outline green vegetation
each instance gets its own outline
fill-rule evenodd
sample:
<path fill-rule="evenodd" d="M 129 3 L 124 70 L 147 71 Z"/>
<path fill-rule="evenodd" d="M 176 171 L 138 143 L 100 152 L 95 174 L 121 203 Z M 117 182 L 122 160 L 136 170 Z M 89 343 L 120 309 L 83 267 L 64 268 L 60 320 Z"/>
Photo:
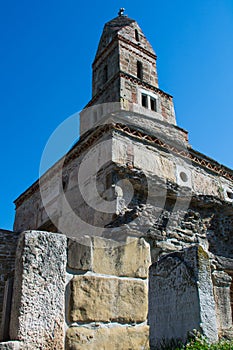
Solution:
<path fill-rule="evenodd" d="M 219 342 L 214 344 L 210 344 L 203 338 L 199 338 L 189 342 L 186 346 L 184 346 L 176 350 L 233 350 L 233 341 L 225 340 L 223 340 Z"/>
<path fill-rule="evenodd" d="M 169 344 L 164 342 L 164 344 L 161 344 L 161 349 L 164 350 L 233 350 L 233 340 L 231 340 L 223 339 L 216 343 L 212 344 L 209 343 L 206 338 L 196 331 L 194 331 L 191 338 L 190 339 L 186 345 L 181 345 L 174 341 L 170 341 Z"/>

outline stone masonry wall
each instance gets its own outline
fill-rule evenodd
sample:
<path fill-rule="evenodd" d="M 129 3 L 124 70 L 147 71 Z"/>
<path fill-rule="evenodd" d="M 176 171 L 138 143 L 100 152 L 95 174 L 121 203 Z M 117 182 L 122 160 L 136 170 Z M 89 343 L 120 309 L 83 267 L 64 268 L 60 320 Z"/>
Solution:
<path fill-rule="evenodd" d="M 66 350 L 93 350 L 100 349 L 123 350 L 129 349 L 148 350 L 149 329 L 146 324 L 148 308 L 148 297 L 147 280 L 148 268 L 150 264 L 150 256 L 149 245 L 142 239 L 128 238 L 124 245 L 114 241 L 96 237 L 83 236 L 82 240 L 68 239 L 68 286 L 67 317 Z"/>
<path fill-rule="evenodd" d="M 48 220 L 47 210 L 53 218 L 64 218 L 63 207 L 63 199 L 62 176 L 66 176 L 65 183 L 66 185 L 64 191 L 72 195 L 72 191 L 76 186 L 77 194 L 68 200 L 72 208 L 79 207 L 82 200 L 78 195 L 79 186 L 78 177 L 80 164 L 87 165 L 87 158 L 82 164 L 83 156 L 89 152 L 89 158 L 93 156 L 93 164 L 95 161 L 98 171 L 104 168 L 98 161 L 113 162 L 113 171 L 115 171 L 115 164 L 131 172 L 131 179 L 137 173 L 141 172 L 149 181 L 158 178 L 167 187 L 163 190 L 168 192 L 170 186 L 179 199 L 182 188 L 188 188 L 188 197 L 194 196 L 205 197 L 207 201 L 211 199 L 220 203 L 225 200 L 225 189 L 233 189 L 230 181 L 193 163 L 186 161 L 180 157 L 175 155 L 171 152 L 166 152 L 153 145 L 147 144 L 143 141 L 125 137 L 125 135 L 115 131 L 114 134 L 106 133 L 98 140 L 101 147 L 95 147 L 98 143 L 93 143 L 92 148 L 87 148 L 83 154 L 76 157 L 63 166 L 62 173 L 59 179 L 59 164 L 57 164 L 43 177 L 48 180 L 43 181 L 43 191 L 46 197 L 46 211 L 40 197 L 39 186 L 31 195 L 28 190 L 28 197 L 24 199 L 21 203 L 17 202 L 16 216 L 14 230 L 37 229 Z M 86 207 L 84 213 L 89 220 L 94 220 L 94 216 L 89 214 Z M 91 193 L 92 187 L 87 183 L 87 189 L 86 193 Z M 80 144 L 75 147 L 73 153 L 78 152 Z M 156 206 L 156 194 L 154 195 L 155 201 L 151 204 Z M 186 181 L 181 180 L 183 175 L 187 177 Z M 76 230 L 74 225 L 70 231 Z M 233 200 L 229 199 L 229 205 Z M 104 219 L 104 225 L 108 221 Z M 67 159 L 72 155 L 68 154 Z M 125 194 L 127 198 L 127 190 Z M 109 185 L 116 185 L 113 183 Z"/>

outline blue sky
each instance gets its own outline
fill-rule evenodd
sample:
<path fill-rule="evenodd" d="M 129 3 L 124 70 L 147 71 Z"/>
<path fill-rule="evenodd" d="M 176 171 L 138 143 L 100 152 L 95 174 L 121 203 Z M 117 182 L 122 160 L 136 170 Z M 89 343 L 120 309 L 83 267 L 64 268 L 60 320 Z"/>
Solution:
<path fill-rule="evenodd" d="M 12 229 L 14 214 L 13 200 L 38 178 L 41 155 L 48 139 L 58 125 L 71 115 L 81 110 L 91 97 L 91 67 L 104 23 L 116 16 L 120 7 L 125 7 L 129 17 L 136 19 L 158 55 L 158 71 L 160 88 L 174 96 L 178 125 L 189 131 L 190 142 L 194 148 L 233 169 L 232 147 L 233 117 L 232 109 L 233 101 L 233 0 L 185 0 L 168 1 L 145 0 L 85 1 L 51 1 L 8 0 L 0 2 L 0 42 L 1 54 L 0 58 L 1 134 L 1 151 L 0 228 Z M 61 149 L 66 135 L 61 135 Z"/>

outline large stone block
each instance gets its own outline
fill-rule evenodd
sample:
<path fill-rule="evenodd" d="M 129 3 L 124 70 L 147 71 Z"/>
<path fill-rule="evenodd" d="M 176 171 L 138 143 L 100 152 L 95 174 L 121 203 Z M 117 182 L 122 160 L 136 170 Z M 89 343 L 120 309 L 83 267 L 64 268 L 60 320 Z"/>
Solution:
<path fill-rule="evenodd" d="M 232 334 L 232 314 L 231 305 L 230 290 L 232 279 L 228 274 L 223 271 L 214 271 L 212 275 L 213 279 L 214 287 L 214 295 L 216 304 L 217 318 L 218 332 L 220 336 L 228 335 L 229 330 Z"/>
<path fill-rule="evenodd" d="M 101 277 L 103 276 L 84 275 L 86 276 L 75 276 L 71 282 L 71 293 L 69 306 L 70 308 L 69 317 L 71 322 L 93 322 L 98 321 L 107 322 L 136 323 L 145 321 L 147 317 L 148 305 L 147 285 L 145 281 L 137 279 L 115 278 Z"/>
<path fill-rule="evenodd" d="M 21 340 L 24 345 L 23 349 L 33 350 L 40 349 L 51 349 L 62 350 L 64 342 L 64 321 L 65 307 L 64 302 L 66 267 L 66 236 L 59 234 L 35 231 L 28 231 L 21 234 L 16 256 L 15 275 L 13 291 L 12 310 L 10 326 L 10 335 L 11 339 Z"/>
<path fill-rule="evenodd" d="M 209 260 L 208 255 L 201 246 L 193 246 L 182 251 L 172 253 L 161 258 L 158 262 L 153 264 L 150 269 L 149 282 L 149 313 L 150 339 L 151 347 L 159 349 L 161 343 L 165 341 L 178 340 L 187 341 L 188 333 L 195 329 L 201 332 L 211 341 L 216 341 L 218 337 L 217 334 L 217 326 L 215 309 L 215 305 Z"/>
<path fill-rule="evenodd" d="M 81 270 L 85 271 L 89 270 L 96 273 L 120 276 L 147 278 L 148 274 L 148 270 L 151 262 L 150 255 L 150 245 L 142 238 L 136 238 L 128 237 L 125 243 L 114 241 L 115 240 L 106 239 L 96 236 L 91 238 L 91 237 L 86 236 L 79 239 L 69 239 L 68 248 L 68 266 L 73 269 Z"/>
<path fill-rule="evenodd" d="M 149 350 L 149 327 L 145 325 L 143 326 L 116 326 L 109 328 L 106 327 L 93 329 L 84 327 L 73 327 L 68 329 L 66 337 L 66 350 L 123 350 Z"/>
<path fill-rule="evenodd" d="M 104 239 L 97 237 L 93 237 L 93 271 L 97 273 L 113 275 L 119 276 L 123 276 L 143 278 L 147 278 L 148 274 L 149 267 L 151 263 L 150 256 L 150 248 L 149 244 L 145 242 L 144 238 L 136 238 L 128 237 L 124 245 L 119 245 L 119 242 L 115 242 L 111 240 Z"/>

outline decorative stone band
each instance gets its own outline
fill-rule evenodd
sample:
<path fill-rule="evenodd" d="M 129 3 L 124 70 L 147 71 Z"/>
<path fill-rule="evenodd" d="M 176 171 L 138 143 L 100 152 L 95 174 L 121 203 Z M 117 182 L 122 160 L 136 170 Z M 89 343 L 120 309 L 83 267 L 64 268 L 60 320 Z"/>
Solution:
<path fill-rule="evenodd" d="M 95 104 L 95 103 L 102 94 L 103 92 L 107 90 L 116 79 L 120 78 L 124 78 L 130 81 L 135 83 L 139 86 L 146 88 L 162 96 L 164 96 L 171 100 L 173 97 L 169 94 L 156 87 L 145 82 L 136 77 L 122 71 L 118 71 L 110 80 L 108 80 L 104 86 L 89 102 L 84 108 L 85 109 Z M 118 102 L 120 101 L 116 101 L 114 102 Z"/>
<path fill-rule="evenodd" d="M 133 138 L 155 145 L 167 150 L 187 159 L 187 158 L 194 162 L 200 166 L 228 179 L 228 180 L 233 181 L 233 171 L 211 159 L 206 157 L 204 158 L 202 154 L 192 149 L 180 149 L 161 140 L 155 136 L 147 134 L 132 127 L 130 127 L 120 123 L 108 124 L 97 127 L 94 131 L 90 131 L 83 135 L 80 139 L 64 157 L 62 158 L 38 180 L 28 189 L 17 198 L 14 202 L 17 208 L 34 193 L 39 190 L 39 186 L 47 181 L 51 178 L 60 170 L 74 159 L 81 155 L 83 151 L 87 150 L 90 147 L 104 134 L 115 131 L 119 132 L 124 135 L 128 135 Z"/>
<path fill-rule="evenodd" d="M 151 52 L 138 45 L 135 44 L 131 41 L 127 39 L 120 35 L 116 35 L 114 39 L 111 42 L 101 53 L 101 54 L 96 57 L 93 63 L 93 65 L 96 65 L 97 63 L 106 52 L 110 49 L 111 49 L 115 42 L 120 41 L 126 43 L 126 44 L 131 46 L 149 56 L 155 60 L 157 59 L 157 56 Z"/>
<path fill-rule="evenodd" d="M 219 164 L 213 160 L 207 157 L 203 158 L 201 153 L 191 149 L 185 150 L 187 149 L 179 149 L 174 146 L 164 142 L 155 136 L 149 135 L 140 131 L 136 129 L 132 130 L 132 128 L 128 126 L 123 126 L 120 124 L 116 124 L 116 129 L 123 131 L 131 136 L 144 140 L 157 145 L 183 157 L 191 160 L 199 165 L 212 171 L 228 179 L 229 180 L 233 181 L 233 172 L 222 165 Z"/>

